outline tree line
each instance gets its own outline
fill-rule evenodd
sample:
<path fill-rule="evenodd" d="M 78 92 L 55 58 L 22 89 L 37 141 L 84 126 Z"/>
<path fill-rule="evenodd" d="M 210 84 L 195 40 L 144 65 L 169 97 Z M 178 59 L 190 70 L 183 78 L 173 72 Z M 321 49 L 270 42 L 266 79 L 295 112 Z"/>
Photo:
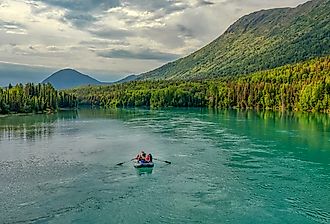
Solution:
<path fill-rule="evenodd" d="M 55 90 L 51 84 L 37 84 L 29 83 L 24 85 L 22 84 L 18 84 L 14 86 L 10 85 L 4 88 L 0 88 L 0 114 L 17 113 L 28 113 L 35 112 L 33 113 L 53 112 L 58 110 L 58 108 L 73 108 L 77 106 L 77 100 L 75 96 L 64 92 Z"/>
<path fill-rule="evenodd" d="M 98 105 L 102 107 L 136 107 L 145 106 L 154 108 L 163 107 L 195 107 L 228 108 L 301 111 L 325 112 L 330 113 L 330 56 L 319 58 L 296 64 L 283 66 L 278 68 L 235 77 L 224 77 L 214 80 L 194 80 L 188 81 L 184 80 L 178 81 L 165 80 L 151 81 L 138 81 L 108 86 L 91 86 L 78 88 L 70 90 L 67 93 L 76 95 L 80 103 L 85 104 Z"/>

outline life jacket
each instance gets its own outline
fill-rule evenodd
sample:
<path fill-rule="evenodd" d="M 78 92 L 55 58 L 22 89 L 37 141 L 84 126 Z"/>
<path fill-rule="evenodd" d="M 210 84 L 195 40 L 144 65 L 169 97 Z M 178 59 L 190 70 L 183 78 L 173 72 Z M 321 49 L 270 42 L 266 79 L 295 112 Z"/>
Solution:
<path fill-rule="evenodd" d="M 152 162 L 152 155 L 150 154 L 148 154 L 145 159 L 147 162 Z"/>

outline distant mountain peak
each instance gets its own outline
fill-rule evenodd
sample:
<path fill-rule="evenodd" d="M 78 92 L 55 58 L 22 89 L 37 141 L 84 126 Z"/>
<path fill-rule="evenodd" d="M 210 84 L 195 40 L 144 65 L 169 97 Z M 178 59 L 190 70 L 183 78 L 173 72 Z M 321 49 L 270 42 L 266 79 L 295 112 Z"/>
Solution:
<path fill-rule="evenodd" d="M 54 73 L 44 80 L 43 79 L 42 83 L 50 83 L 57 89 L 65 89 L 72 88 L 80 86 L 89 85 L 98 85 L 102 84 L 101 82 L 89 76 L 82 73 L 71 68 L 66 68 L 58 71 Z"/>
<path fill-rule="evenodd" d="M 102 82 L 95 79 L 88 75 L 82 73 L 78 71 L 71 68 L 65 68 L 55 72 L 47 78 L 41 82 L 44 83 L 49 83 L 53 85 L 56 89 L 68 89 L 82 86 L 93 85 L 110 85 L 116 83 L 123 83 L 133 81 L 137 79 L 137 75 L 129 75 L 115 82 Z"/>

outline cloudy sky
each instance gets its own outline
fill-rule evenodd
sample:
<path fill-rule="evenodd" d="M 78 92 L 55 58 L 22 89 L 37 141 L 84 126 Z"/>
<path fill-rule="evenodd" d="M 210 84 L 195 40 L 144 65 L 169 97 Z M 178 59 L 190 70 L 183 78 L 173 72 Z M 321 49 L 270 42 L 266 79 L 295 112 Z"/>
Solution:
<path fill-rule="evenodd" d="M 102 81 L 112 81 L 129 74 L 138 74 L 155 68 L 163 64 L 193 52 L 211 41 L 224 32 L 227 27 L 241 16 L 257 10 L 278 7 L 293 7 L 305 2 L 305 0 L 148 0 L 0 0 L 0 85 L 10 83 L 31 81 L 39 82 L 58 69 L 70 67 L 91 75 Z"/>

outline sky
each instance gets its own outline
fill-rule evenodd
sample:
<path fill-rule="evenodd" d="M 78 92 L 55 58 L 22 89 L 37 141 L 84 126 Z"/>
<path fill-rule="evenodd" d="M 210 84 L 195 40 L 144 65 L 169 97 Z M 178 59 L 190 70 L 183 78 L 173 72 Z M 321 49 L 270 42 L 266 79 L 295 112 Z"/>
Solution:
<path fill-rule="evenodd" d="M 102 81 L 114 81 L 131 74 L 139 74 L 156 68 L 164 64 L 189 54 L 204 46 L 219 36 L 234 22 L 242 16 L 258 10 L 282 7 L 294 7 L 308 0 L 163 0 L 0 0 L 0 86 L 18 82 L 40 82 L 55 71 L 65 68 L 73 68 Z"/>

